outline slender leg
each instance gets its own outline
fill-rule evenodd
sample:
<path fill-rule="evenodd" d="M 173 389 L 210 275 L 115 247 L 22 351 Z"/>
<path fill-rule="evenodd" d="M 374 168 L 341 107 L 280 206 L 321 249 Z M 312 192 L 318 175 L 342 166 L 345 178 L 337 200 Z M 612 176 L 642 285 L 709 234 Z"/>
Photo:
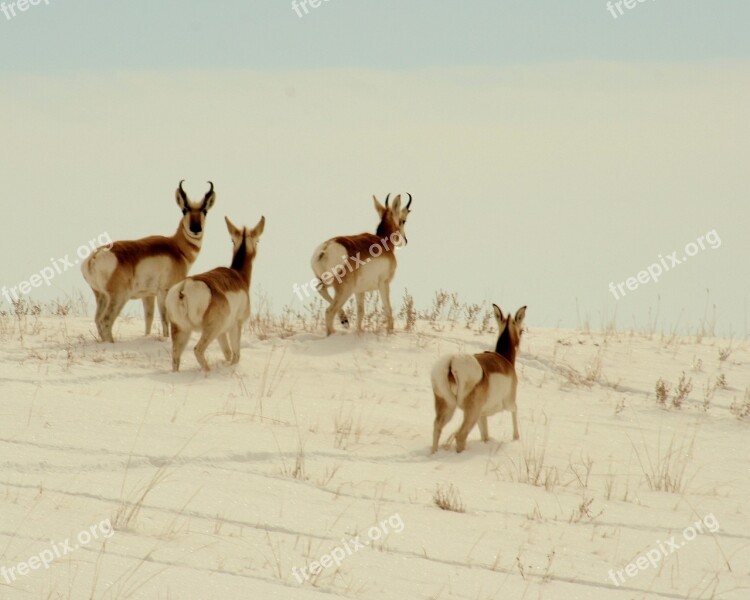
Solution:
<path fill-rule="evenodd" d="M 326 323 L 327 335 L 332 335 L 334 332 L 333 325 L 333 321 L 336 314 L 342 312 L 342 308 L 343 306 L 351 295 L 351 292 L 348 292 L 344 286 L 340 286 L 336 291 L 336 295 L 333 302 L 326 311 Z"/>
<path fill-rule="evenodd" d="M 190 331 L 181 331 L 173 322 L 171 325 L 172 349 L 172 365 L 173 371 L 179 371 L 180 362 L 181 356 L 185 349 L 190 337 Z"/>
<path fill-rule="evenodd" d="M 361 333 L 363 329 L 363 320 L 365 312 L 365 294 L 363 292 L 355 294 L 356 299 L 357 315 L 357 331 Z"/>
<path fill-rule="evenodd" d="M 443 428 L 452 418 L 456 408 L 456 404 L 450 405 L 441 397 L 435 394 L 435 405 L 436 415 L 434 423 L 432 453 L 436 452 L 438 448 L 439 439 Z"/>
<path fill-rule="evenodd" d="M 101 292 L 94 291 L 96 301 L 96 305 L 95 322 L 99 336 L 99 337 L 103 342 L 103 333 L 102 326 L 101 322 L 104 311 L 109 302 L 109 296 Z"/>
<path fill-rule="evenodd" d="M 145 335 L 149 335 L 151 331 L 154 317 L 155 305 L 155 297 L 153 296 L 143 297 L 142 301 L 144 310 L 145 320 Z"/>
<path fill-rule="evenodd" d="M 229 336 L 229 340 L 232 349 L 233 355 L 231 363 L 236 365 L 239 361 L 240 357 L 240 346 L 242 326 L 244 324 L 239 320 L 232 329 L 230 329 L 228 336 Z"/>
<path fill-rule="evenodd" d="M 169 337 L 169 327 L 166 308 L 166 297 L 168 290 L 160 290 L 157 294 L 157 302 L 162 324 L 162 336 Z"/>
<path fill-rule="evenodd" d="M 478 421 L 481 437 L 482 441 L 487 442 L 489 441 L 488 425 L 487 416 L 481 416 Z"/>
<path fill-rule="evenodd" d="M 317 285 L 317 290 L 322 297 L 330 304 L 334 304 L 334 299 L 329 292 L 326 286 L 321 281 Z M 339 312 L 339 319 L 342 326 L 347 327 L 349 326 L 349 322 L 346 313 L 342 308 Z"/>
<path fill-rule="evenodd" d="M 464 419 L 462 424 L 455 435 L 457 452 L 462 452 L 465 448 L 468 435 L 476 424 L 480 414 L 479 410 L 468 398 L 464 402 Z"/>
<path fill-rule="evenodd" d="M 195 355 L 202 369 L 207 372 L 211 370 L 205 357 L 205 351 L 212 341 L 218 337 L 214 331 L 204 329 L 200 338 L 194 350 Z"/>
<path fill-rule="evenodd" d="M 517 419 L 517 410 L 513 410 L 512 413 L 513 433 L 513 437 L 514 441 L 519 439 L 519 435 Z"/>
<path fill-rule="evenodd" d="M 387 324 L 387 329 L 388 333 L 393 333 L 394 326 L 392 313 L 392 309 L 390 301 L 390 282 L 382 282 L 379 286 L 379 290 L 384 307 Z"/>
<path fill-rule="evenodd" d="M 218 341 L 224 355 L 225 359 L 229 362 L 231 362 L 233 357 L 232 350 L 230 347 L 229 336 L 226 332 L 218 336 Z"/>
<path fill-rule="evenodd" d="M 126 296 L 113 297 L 111 296 L 107 307 L 103 312 L 102 318 L 103 340 L 104 341 L 114 342 L 112 334 L 112 330 L 114 322 L 119 315 L 128 299 Z"/>

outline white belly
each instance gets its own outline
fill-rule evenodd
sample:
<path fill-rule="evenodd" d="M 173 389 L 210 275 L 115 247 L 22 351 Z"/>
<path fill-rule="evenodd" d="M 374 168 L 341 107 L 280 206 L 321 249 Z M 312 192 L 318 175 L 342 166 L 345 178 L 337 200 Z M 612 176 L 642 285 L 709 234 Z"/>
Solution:
<path fill-rule="evenodd" d="M 146 258 L 140 261 L 136 267 L 131 286 L 131 298 L 141 298 L 149 296 L 156 295 L 158 291 L 168 289 L 175 283 L 174 279 L 178 280 L 183 277 L 175 277 L 174 266 L 174 262 L 168 256 L 157 256 Z"/>
<path fill-rule="evenodd" d="M 505 375 L 497 374 L 492 374 L 489 378 L 489 382 L 487 400 L 482 409 L 482 416 L 488 416 L 501 411 L 513 410 L 515 402 L 512 396 L 512 382 L 511 378 Z"/>
<path fill-rule="evenodd" d="M 249 294 L 244 291 L 226 292 L 225 295 L 229 304 L 229 315 L 225 323 L 223 331 L 228 331 L 231 327 L 235 326 L 238 322 L 243 323 L 250 318 L 250 307 Z"/>

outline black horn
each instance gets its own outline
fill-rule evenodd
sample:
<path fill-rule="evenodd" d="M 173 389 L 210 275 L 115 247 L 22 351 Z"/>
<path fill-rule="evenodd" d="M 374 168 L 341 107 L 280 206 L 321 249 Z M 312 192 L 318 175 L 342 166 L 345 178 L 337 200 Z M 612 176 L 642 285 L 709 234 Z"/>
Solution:
<path fill-rule="evenodd" d="M 390 193 L 388 193 L 385 200 L 385 207 L 388 208 L 389 199 Z"/>
<path fill-rule="evenodd" d="M 214 189 L 214 184 L 210 181 L 208 181 L 210 188 L 205 197 L 211 196 L 210 195 L 213 193 Z"/>
<path fill-rule="evenodd" d="M 185 192 L 183 188 L 184 179 L 179 182 L 178 190 L 183 198 L 186 198 L 186 196 Z"/>
<path fill-rule="evenodd" d="M 408 210 L 412 202 L 412 195 L 409 193 L 407 193 L 407 194 L 409 198 L 408 202 L 406 206 L 407 211 Z"/>

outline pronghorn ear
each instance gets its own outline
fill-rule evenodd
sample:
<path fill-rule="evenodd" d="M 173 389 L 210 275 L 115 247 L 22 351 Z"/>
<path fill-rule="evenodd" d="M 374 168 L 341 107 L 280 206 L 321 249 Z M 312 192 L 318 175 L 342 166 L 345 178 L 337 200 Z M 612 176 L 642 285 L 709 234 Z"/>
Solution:
<path fill-rule="evenodd" d="M 502 334 L 506 327 L 508 322 L 508 317 L 504 316 L 501 309 L 495 304 L 493 304 L 493 308 L 495 316 L 496 321 L 498 326 L 498 336 Z"/>
<path fill-rule="evenodd" d="M 262 216 L 257 225 L 252 229 L 250 233 L 252 237 L 256 239 L 260 237 L 264 230 L 265 224 L 265 218 L 266 217 Z"/>
<path fill-rule="evenodd" d="M 373 198 L 375 209 L 378 214 L 381 219 L 386 211 L 386 208 L 379 202 L 377 198 L 373 194 Z"/>
<path fill-rule="evenodd" d="M 230 235 L 233 239 L 240 236 L 241 235 L 241 231 L 231 223 L 231 221 L 225 215 L 225 221 Z"/>
<path fill-rule="evenodd" d="M 496 320 L 500 321 L 504 321 L 504 316 L 501 309 L 495 304 L 493 304 L 493 308 Z"/>
<path fill-rule="evenodd" d="M 399 193 L 395 198 L 391 207 L 394 215 L 398 216 L 399 213 L 401 208 L 401 197 Z"/>
<path fill-rule="evenodd" d="M 216 195 L 214 191 L 213 183 L 209 180 L 210 189 L 204 197 L 201 209 L 206 213 L 212 207 L 215 201 Z"/>
<path fill-rule="evenodd" d="M 189 210 L 189 205 L 187 196 L 184 191 L 182 187 L 184 180 L 181 180 L 176 191 L 176 201 L 178 205 L 183 212 L 183 214 Z"/>
<path fill-rule="evenodd" d="M 517 312 L 514 318 L 514 320 L 519 329 L 522 328 L 525 317 L 527 306 L 522 306 Z"/>

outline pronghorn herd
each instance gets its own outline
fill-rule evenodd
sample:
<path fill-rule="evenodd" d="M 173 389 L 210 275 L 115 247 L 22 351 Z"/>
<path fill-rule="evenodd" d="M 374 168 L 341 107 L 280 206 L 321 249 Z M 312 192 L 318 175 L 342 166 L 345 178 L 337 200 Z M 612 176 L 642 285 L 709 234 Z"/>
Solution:
<path fill-rule="evenodd" d="M 217 340 L 227 361 L 232 364 L 239 362 L 241 331 L 251 312 L 250 286 L 258 242 L 265 228 L 264 216 L 252 229 L 236 226 L 225 217 L 233 248 L 231 266 L 215 268 L 202 274 L 187 276 L 200 251 L 206 218 L 216 199 L 213 182 L 200 202 L 191 202 L 180 181 L 175 198 L 183 215 L 173 236 L 152 236 L 132 241 L 119 241 L 96 250 L 82 265 L 83 276 L 94 292 L 96 303 L 95 322 L 100 341 L 113 342 L 112 327 L 127 301 L 141 298 L 144 307 L 146 336 L 151 332 L 156 303 L 162 322 L 162 334 L 172 338 L 172 370 L 179 371 L 181 357 L 193 331 L 201 334 L 194 351 L 201 369 L 210 371 L 204 352 L 212 341 Z M 434 366 L 431 375 L 436 415 L 434 423 L 432 453 L 436 452 L 442 430 L 459 406 L 463 412 L 463 424 L 448 438 L 448 445 L 455 438 L 457 452 L 463 451 L 470 432 L 478 422 L 482 440 L 489 441 L 487 417 L 499 411 L 511 411 L 514 440 L 519 438 L 517 419 L 515 359 L 523 330 L 526 306 L 505 317 L 498 305 L 493 305 L 498 328 L 498 338 L 495 351 L 471 355 L 457 354 L 441 357 Z M 349 326 L 343 306 L 352 295 L 356 297 L 358 331 L 362 332 L 365 292 L 378 291 L 383 304 L 388 334 L 394 329 L 390 292 L 397 265 L 395 249 L 407 245 L 405 227 L 412 202 L 410 193 L 405 204 L 399 194 L 389 203 L 390 193 L 382 204 L 373 196 L 375 209 L 380 220 L 376 232 L 334 237 L 316 247 L 311 259 L 317 292 L 329 303 L 325 315 L 327 336 L 334 333 L 334 319 L 338 315 L 342 325 Z"/>

